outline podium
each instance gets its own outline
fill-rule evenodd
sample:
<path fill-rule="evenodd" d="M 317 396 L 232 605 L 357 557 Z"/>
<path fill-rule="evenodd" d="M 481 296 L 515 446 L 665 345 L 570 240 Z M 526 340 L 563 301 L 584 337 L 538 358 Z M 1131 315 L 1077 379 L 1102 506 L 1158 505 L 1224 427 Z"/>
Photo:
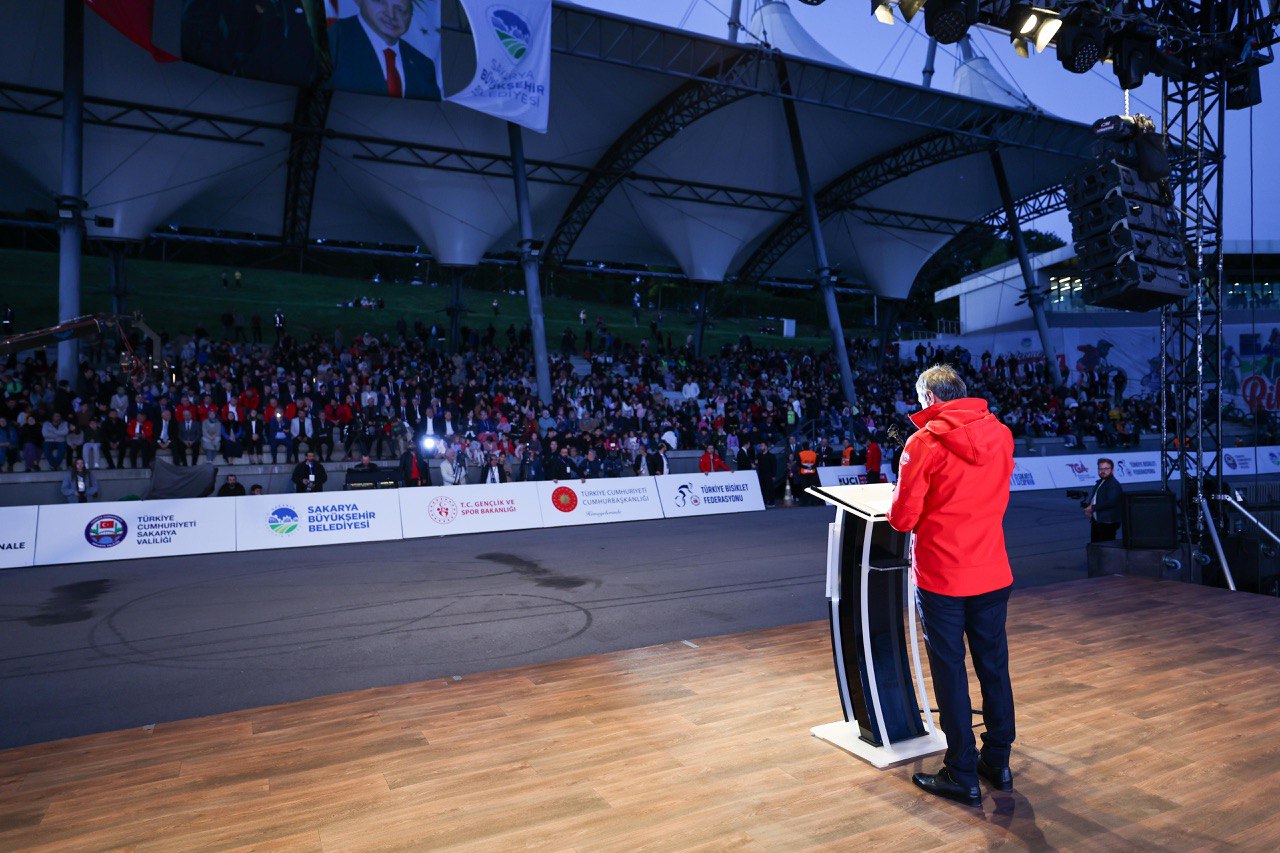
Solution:
<path fill-rule="evenodd" d="M 836 520 L 829 526 L 826 587 L 837 684 L 844 720 L 814 727 L 810 733 L 881 768 L 946 750 L 945 736 L 934 726 L 921 667 L 914 603 L 915 589 L 910 568 L 910 535 L 892 530 L 886 519 L 893 495 L 893 483 L 810 488 L 810 492 L 836 508 Z"/>

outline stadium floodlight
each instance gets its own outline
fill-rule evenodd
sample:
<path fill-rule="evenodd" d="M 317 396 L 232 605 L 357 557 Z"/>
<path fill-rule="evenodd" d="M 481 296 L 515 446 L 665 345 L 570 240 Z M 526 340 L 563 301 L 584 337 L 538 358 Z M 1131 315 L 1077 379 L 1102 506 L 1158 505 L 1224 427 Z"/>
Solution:
<path fill-rule="evenodd" d="M 892 8 L 888 3 L 872 1 L 873 16 L 881 23 L 889 25 L 893 25 L 895 21 Z"/>
<path fill-rule="evenodd" d="M 978 21 L 979 5 L 978 0 L 931 0 L 925 6 L 925 28 L 927 34 L 941 44 L 951 44 L 959 42 L 967 33 L 969 27 Z"/>

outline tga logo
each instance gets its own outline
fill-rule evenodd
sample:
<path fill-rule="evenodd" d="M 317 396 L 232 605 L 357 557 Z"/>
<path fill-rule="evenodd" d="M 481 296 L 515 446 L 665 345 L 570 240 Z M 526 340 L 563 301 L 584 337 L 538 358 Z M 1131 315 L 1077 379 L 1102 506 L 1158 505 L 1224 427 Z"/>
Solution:
<path fill-rule="evenodd" d="M 440 496 L 432 499 L 428 504 L 428 514 L 432 521 L 438 524 L 449 524 L 456 520 L 459 515 L 458 505 L 451 498 Z"/>
<path fill-rule="evenodd" d="M 572 512 L 578 506 L 578 497 L 572 489 L 566 486 L 560 486 L 552 492 L 551 499 L 553 506 L 558 510 L 565 513 Z"/>
<path fill-rule="evenodd" d="M 86 527 L 84 534 L 87 542 L 93 547 L 102 548 L 108 548 L 113 547 L 125 539 L 128 530 L 126 522 L 117 515 L 101 515 L 92 519 Z"/>
<path fill-rule="evenodd" d="M 686 483 L 679 486 L 677 492 L 674 502 L 677 507 L 694 506 L 699 506 L 701 502 L 700 498 L 696 495 L 693 487 L 690 483 Z"/>
<path fill-rule="evenodd" d="M 298 514 L 291 506 L 282 505 L 273 509 L 266 520 L 270 530 L 277 535 L 286 536 L 296 532 L 301 522 Z"/>
<path fill-rule="evenodd" d="M 491 11 L 491 23 L 499 40 L 510 55 L 517 62 L 523 58 L 528 50 L 531 37 L 531 32 L 528 23 L 514 11 L 503 8 L 497 8 Z"/>

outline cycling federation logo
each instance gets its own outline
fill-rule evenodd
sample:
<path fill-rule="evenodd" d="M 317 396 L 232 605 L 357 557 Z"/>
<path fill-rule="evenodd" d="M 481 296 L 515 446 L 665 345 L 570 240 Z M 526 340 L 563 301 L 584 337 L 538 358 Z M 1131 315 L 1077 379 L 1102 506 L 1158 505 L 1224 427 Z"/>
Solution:
<path fill-rule="evenodd" d="M 269 529 L 274 533 L 281 536 L 286 536 L 295 532 L 300 524 L 300 519 L 296 511 L 291 506 L 284 505 L 274 508 L 268 517 L 267 522 Z"/>
<path fill-rule="evenodd" d="M 450 524 L 459 517 L 459 510 L 457 504 L 448 497 L 441 496 L 432 499 L 428 504 L 428 514 L 432 521 L 438 524 Z"/>
<path fill-rule="evenodd" d="M 694 492 L 693 485 L 686 483 L 679 486 L 674 500 L 675 506 L 680 507 L 691 506 L 695 507 L 700 505 L 701 499 Z"/>
<path fill-rule="evenodd" d="M 572 489 L 566 486 L 560 486 L 553 491 L 551 498 L 553 505 L 557 510 L 567 513 L 572 512 L 578 505 L 578 497 Z"/>
<path fill-rule="evenodd" d="M 496 8 L 491 11 L 490 20 L 497 37 L 512 58 L 518 62 L 524 57 L 528 50 L 531 37 L 531 31 L 527 22 L 519 15 L 510 9 L 502 8 Z"/>
<path fill-rule="evenodd" d="M 94 518 L 87 525 L 84 533 L 87 542 L 93 547 L 102 548 L 108 548 L 113 547 L 123 541 L 127 534 L 127 523 L 117 515 L 102 515 Z"/>
<path fill-rule="evenodd" d="M 1232 454 L 1228 453 L 1223 453 L 1223 461 L 1228 468 L 1235 469 L 1238 467 L 1238 463 Z"/>

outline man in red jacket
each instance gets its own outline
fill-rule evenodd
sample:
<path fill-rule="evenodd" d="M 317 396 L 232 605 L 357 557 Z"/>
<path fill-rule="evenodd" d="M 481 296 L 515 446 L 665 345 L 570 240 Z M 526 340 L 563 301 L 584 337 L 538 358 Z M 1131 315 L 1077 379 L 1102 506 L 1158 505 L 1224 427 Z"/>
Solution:
<path fill-rule="evenodd" d="M 919 429 L 907 441 L 899 463 L 899 477 L 887 521 L 896 531 L 914 531 L 913 573 L 918 588 L 917 605 L 924 628 L 941 727 L 949 744 L 942 767 L 937 774 L 914 773 L 913 782 L 928 792 L 974 806 L 981 806 L 980 775 L 1000 791 L 1013 789 L 1008 757 L 1015 736 L 1013 696 L 1008 671 L 1008 651 L 1005 624 L 1012 579 L 1002 528 L 1013 468 L 1013 439 L 1010 430 L 989 412 L 985 400 L 968 397 L 964 382 L 951 366 L 937 365 L 921 373 L 915 386 L 922 410 L 910 417 Z M 984 733 L 981 753 L 976 751 L 965 661 L 966 635 L 983 698 Z"/>

